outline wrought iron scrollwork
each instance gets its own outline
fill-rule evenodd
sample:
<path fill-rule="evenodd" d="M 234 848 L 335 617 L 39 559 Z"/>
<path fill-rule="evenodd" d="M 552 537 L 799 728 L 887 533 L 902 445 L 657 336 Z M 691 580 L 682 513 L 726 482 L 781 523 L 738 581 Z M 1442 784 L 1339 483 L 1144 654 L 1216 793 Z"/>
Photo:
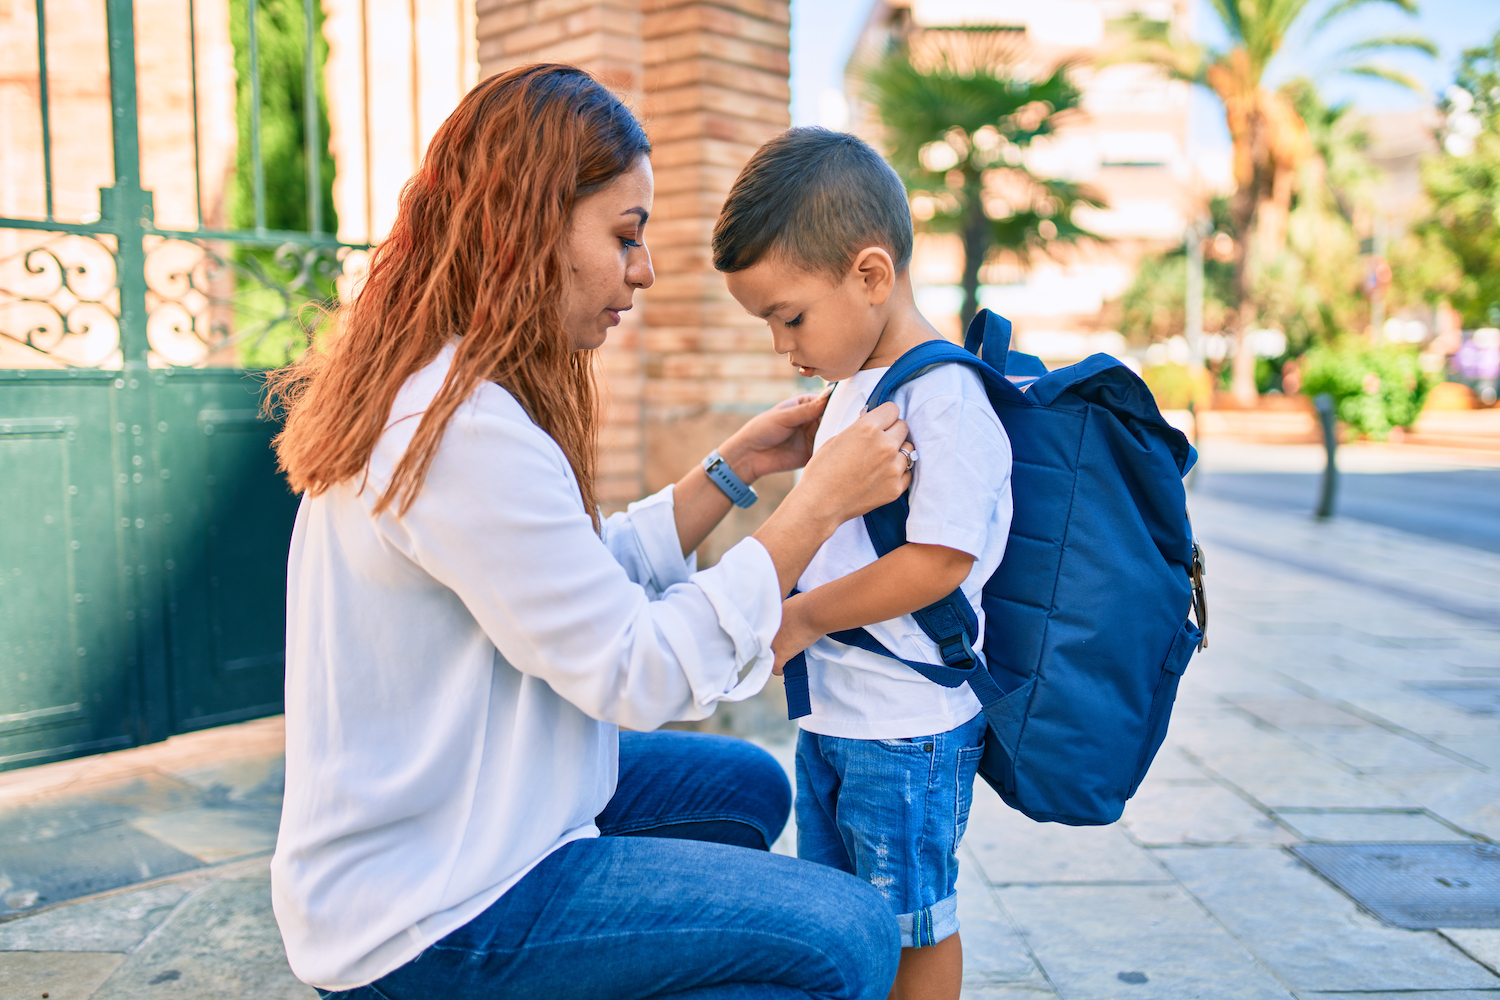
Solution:
<path fill-rule="evenodd" d="M 79 367 L 118 367 L 120 354 L 115 255 L 101 237 L 45 233 L 16 248 L 0 257 L 0 342 L 0 350 L 11 363 Z"/>
<path fill-rule="evenodd" d="M 322 316 L 336 304 L 338 279 L 343 275 L 347 248 L 288 243 L 273 249 L 253 249 L 220 241 L 163 239 L 148 248 L 145 267 L 148 292 L 148 337 L 154 353 L 173 365 L 262 367 L 284 363 L 298 354 Z"/>
<path fill-rule="evenodd" d="M 336 305 L 343 286 L 361 269 L 364 252 L 356 248 L 288 242 L 276 247 L 258 247 L 235 241 L 147 236 L 145 245 L 146 323 L 153 365 L 195 367 L 268 367 L 286 363 L 300 353 L 312 332 Z M 30 244 L 0 258 L 0 337 L 14 345 L 6 355 L 9 364 L 79 367 L 119 367 L 121 357 L 115 252 L 99 237 L 10 231 Z"/>

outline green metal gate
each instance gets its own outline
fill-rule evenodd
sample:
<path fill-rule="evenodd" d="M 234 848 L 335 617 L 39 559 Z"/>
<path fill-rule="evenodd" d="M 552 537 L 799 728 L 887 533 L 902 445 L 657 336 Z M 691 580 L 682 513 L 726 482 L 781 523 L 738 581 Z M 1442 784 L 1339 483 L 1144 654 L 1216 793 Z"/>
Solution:
<path fill-rule="evenodd" d="M 141 185 L 134 3 L 128 0 L 106 2 L 113 185 L 101 190 L 97 220 L 64 221 L 54 216 L 54 138 L 49 93 L 46 0 L 36 0 L 38 83 L 45 211 L 42 218 L 0 218 L 8 254 L 0 251 L 0 337 L 40 366 L 0 370 L 0 770 L 164 739 L 174 733 L 280 712 L 284 665 L 285 557 L 297 502 L 278 473 L 268 444 L 277 427 L 260 416 L 261 383 L 251 371 L 212 365 L 233 360 L 247 324 L 234 303 L 248 292 L 279 301 L 281 313 L 255 325 L 257 331 L 297 329 L 299 305 L 327 291 L 352 249 L 322 230 L 316 107 L 306 108 L 309 233 L 268 230 L 261 158 L 255 0 L 248 1 L 255 229 L 204 228 L 199 175 L 199 227 L 188 231 L 156 228 L 152 194 Z M 191 367 L 169 364 L 152 348 L 155 336 L 197 337 L 207 350 Z M 197 40 L 191 0 L 181 40 L 192 60 L 194 160 L 198 153 Z M 316 102 L 313 0 L 306 0 L 306 102 Z M 84 348 L 116 324 L 119 351 L 99 363 Z M 272 267 L 246 255 L 246 247 L 275 253 Z"/>

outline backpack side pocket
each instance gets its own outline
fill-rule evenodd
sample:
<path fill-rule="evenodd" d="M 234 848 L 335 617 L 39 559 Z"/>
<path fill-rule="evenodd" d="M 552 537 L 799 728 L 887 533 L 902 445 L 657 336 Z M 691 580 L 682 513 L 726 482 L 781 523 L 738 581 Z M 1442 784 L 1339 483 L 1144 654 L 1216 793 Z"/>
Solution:
<path fill-rule="evenodd" d="M 1137 762 L 1136 773 L 1126 798 L 1134 796 L 1166 736 L 1171 712 L 1181 677 L 1202 636 L 1201 632 L 1193 622 L 1185 621 L 1178 631 L 1163 663 L 1149 712 L 1145 729 L 1145 739 Z"/>

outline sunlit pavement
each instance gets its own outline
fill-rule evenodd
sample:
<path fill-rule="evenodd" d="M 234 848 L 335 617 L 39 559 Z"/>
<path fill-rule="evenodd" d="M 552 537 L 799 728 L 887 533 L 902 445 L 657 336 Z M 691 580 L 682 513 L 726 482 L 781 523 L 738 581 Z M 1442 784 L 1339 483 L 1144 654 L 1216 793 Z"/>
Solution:
<path fill-rule="evenodd" d="M 979 788 L 961 854 L 960 913 L 966 952 L 965 998 L 1322 998 L 1326 1000 L 1500 1000 L 1500 929 L 1407 930 L 1383 924 L 1293 856 L 1289 847 L 1319 842 L 1483 844 L 1500 833 L 1500 555 L 1348 518 L 1321 525 L 1299 512 L 1231 503 L 1199 488 L 1191 498 L 1194 523 L 1208 550 L 1211 646 L 1187 670 L 1167 744 L 1120 824 L 1092 830 L 1033 824 Z M 311 998 L 288 972 L 269 906 L 266 869 L 280 787 L 279 718 L 174 739 L 165 744 L 0 775 L 0 894 L 12 912 L 0 917 L 0 997 L 103 998 Z M 792 744 L 768 697 L 737 722 L 788 764 Z M 1237 463 L 1206 447 L 1204 475 L 1261 460 L 1243 445 Z M 1500 907 L 1500 882 L 1471 886 L 1481 902 Z M 94 894 L 67 902 L 43 896 L 81 891 Z M 1276 449 L 1287 463 L 1306 461 L 1290 449 Z M 790 830 L 775 849 L 791 852 Z"/>
<path fill-rule="evenodd" d="M 1340 517 L 1373 523 L 1457 544 L 1500 553 L 1500 451 L 1490 453 L 1362 443 L 1342 446 L 1338 451 L 1337 511 Z M 1302 513 L 1316 508 L 1326 459 L 1321 445 L 1259 445 L 1209 439 L 1201 443 L 1202 462 L 1192 484 L 1197 492 L 1266 509 Z"/>
<path fill-rule="evenodd" d="M 1190 507 L 1209 562 L 1210 648 L 1194 658 L 1184 680 L 1168 741 L 1120 824 L 1102 829 L 1033 824 L 979 788 L 961 853 L 960 913 L 966 961 L 965 998 L 1100 1000 L 1116 998 L 1287 998 L 1336 1000 L 1473 1000 L 1500 997 L 1500 929 L 1405 930 L 1385 925 L 1292 856 L 1288 847 L 1310 842 L 1479 844 L 1500 835 L 1500 556 L 1348 519 L 1320 525 L 1309 516 L 1229 503 L 1194 491 Z M 1376 449 L 1351 460 L 1368 468 L 1431 468 L 1433 456 L 1391 456 Z M 1274 457 L 1254 446 L 1209 449 L 1205 462 L 1243 467 Z M 1492 907 L 1500 907 L 1500 879 L 1472 887 Z M 769 744 L 788 763 L 792 744 L 783 738 Z M 776 846 L 790 854 L 790 832 Z"/>

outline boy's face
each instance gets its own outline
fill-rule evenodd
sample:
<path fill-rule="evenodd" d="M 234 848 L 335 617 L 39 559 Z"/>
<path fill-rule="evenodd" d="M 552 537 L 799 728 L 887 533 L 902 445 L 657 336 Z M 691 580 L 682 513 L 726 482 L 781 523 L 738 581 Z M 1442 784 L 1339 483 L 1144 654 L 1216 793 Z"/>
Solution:
<path fill-rule="evenodd" d="M 884 305 L 890 289 L 872 287 L 870 269 L 861 265 L 872 251 L 864 251 L 842 281 L 836 282 L 824 272 L 809 272 L 777 258 L 764 259 L 749 268 L 725 274 L 726 286 L 737 301 L 751 314 L 768 321 L 775 352 L 786 356 L 802 376 L 817 376 L 830 382 L 846 379 L 862 368 L 874 352 L 884 327 Z"/>

